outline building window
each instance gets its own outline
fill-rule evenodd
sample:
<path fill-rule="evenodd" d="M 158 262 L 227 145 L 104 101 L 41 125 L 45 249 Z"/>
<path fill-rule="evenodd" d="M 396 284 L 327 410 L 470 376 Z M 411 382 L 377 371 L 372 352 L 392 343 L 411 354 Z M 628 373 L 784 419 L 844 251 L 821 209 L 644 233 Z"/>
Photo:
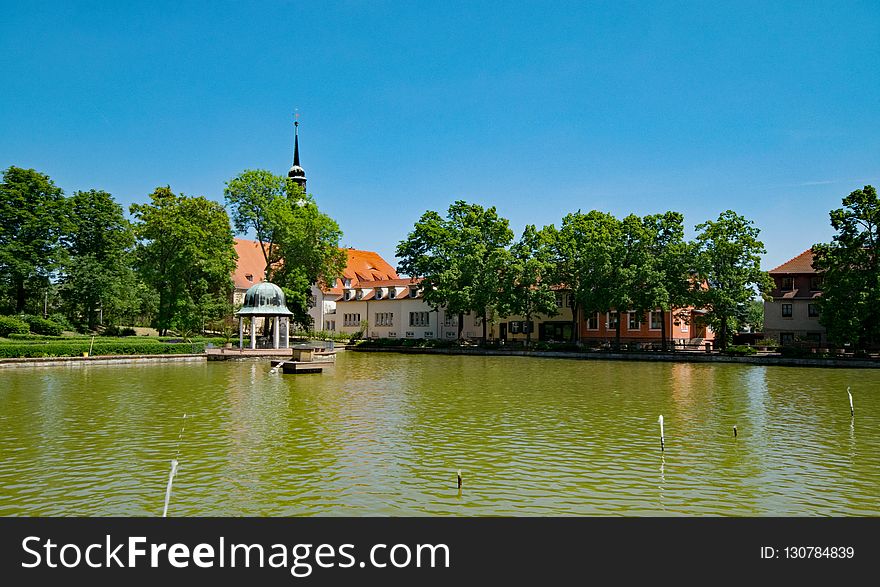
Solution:
<path fill-rule="evenodd" d="M 351 279 L 344 279 L 343 282 L 343 287 L 346 288 L 350 288 L 352 283 Z"/>
<path fill-rule="evenodd" d="M 396 288 L 391 288 L 389 292 L 389 298 L 391 299 L 395 299 L 397 294 Z"/>
<path fill-rule="evenodd" d="M 352 290 L 346 290 L 345 293 L 344 297 L 345 301 L 349 301 L 353 299 L 354 294 Z"/>
<path fill-rule="evenodd" d="M 429 326 L 429 312 L 410 312 L 409 325 L 412 327 L 425 327 Z"/>
<path fill-rule="evenodd" d="M 409 289 L 409 296 L 412 298 L 416 298 L 418 293 L 418 287 L 416 286 L 411 286 Z"/>
<path fill-rule="evenodd" d="M 790 344 L 794 342 L 794 334 L 792 333 L 781 333 L 780 336 L 780 343 L 784 345 L 786 344 Z"/>
<path fill-rule="evenodd" d="M 821 291 L 823 282 L 823 275 L 812 275 L 810 281 L 810 291 Z"/>
<path fill-rule="evenodd" d="M 375 299 L 379 300 L 383 299 L 383 292 L 381 289 L 377 289 L 375 293 Z"/>
<path fill-rule="evenodd" d="M 474 319 L 474 326 L 478 328 L 482 327 L 483 321 L 482 317 L 478 316 L 477 315 Z"/>
<path fill-rule="evenodd" d="M 361 300 L 362 299 L 364 295 L 364 291 L 362 289 L 358 289 L 356 294 L 356 298 L 357 300 Z"/>
<path fill-rule="evenodd" d="M 781 305 L 782 317 L 785 318 L 791 318 L 793 315 L 793 305 L 790 303 L 784 303 Z"/>
<path fill-rule="evenodd" d="M 640 330 L 641 326 L 641 317 L 639 313 L 633 312 L 628 312 L 628 330 Z"/>
<path fill-rule="evenodd" d="M 574 303 L 574 299 L 573 294 L 567 294 L 566 297 L 566 306 L 569 307 L 573 307 Z"/>
<path fill-rule="evenodd" d="M 361 316 L 359 313 L 346 313 L 344 315 L 343 326 L 360 326 Z"/>
<path fill-rule="evenodd" d="M 512 334 L 516 334 L 520 333 L 521 325 L 522 323 L 518 321 L 512 321 L 510 322 L 509 323 L 509 332 Z"/>
<path fill-rule="evenodd" d="M 375 325 L 389 327 L 393 326 L 393 313 L 388 312 L 375 313 Z"/>
<path fill-rule="evenodd" d="M 820 313 L 819 309 L 818 304 L 808 304 L 808 316 L 811 318 L 815 318 L 819 317 Z"/>
<path fill-rule="evenodd" d="M 651 311 L 650 314 L 650 330 L 660 330 L 662 327 L 663 315 L 663 311 Z"/>
<path fill-rule="evenodd" d="M 794 290 L 794 277 L 782 277 L 782 284 L 781 289 L 787 291 Z"/>
<path fill-rule="evenodd" d="M 453 327 L 457 326 L 458 316 L 454 314 L 446 314 L 444 318 L 444 327 Z"/>
<path fill-rule="evenodd" d="M 254 277 L 253 274 L 246 274 L 245 276 L 247 280 L 247 281 L 252 282 L 254 281 Z"/>
<path fill-rule="evenodd" d="M 598 330 L 599 316 L 599 312 L 594 313 L 588 318 L 587 327 L 590 330 Z"/>
<path fill-rule="evenodd" d="M 616 329 L 618 324 L 619 318 L 618 314 L 615 310 L 615 312 L 607 312 L 607 327 L 610 329 Z"/>

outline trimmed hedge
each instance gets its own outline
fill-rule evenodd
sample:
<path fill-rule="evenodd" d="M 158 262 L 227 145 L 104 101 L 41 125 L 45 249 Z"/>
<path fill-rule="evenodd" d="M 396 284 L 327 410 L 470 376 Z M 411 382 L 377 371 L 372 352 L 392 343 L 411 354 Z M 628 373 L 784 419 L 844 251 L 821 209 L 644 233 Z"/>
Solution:
<path fill-rule="evenodd" d="M 9 316 L 0 316 L 0 337 L 6 337 L 12 334 L 20 334 L 27 335 L 30 329 L 27 323 L 17 318 Z"/>
<path fill-rule="evenodd" d="M 24 344 L 31 343 L 38 343 L 53 342 L 61 344 L 67 344 L 87 342 L 91 342 L 92 337 L 83 335 L 73 336 L 51 336 L 31 334 L 10 334 L 7 341 L 0 339 L 0 345 L 7 344 L 11 341 Z M 154 337 L 141 337 L 133 339 L 140 343 L 151 344 L 162 344 L 169 341 L 161 341 Z M 116 343 L 120 342 L 120 338 L 116 337 L 98 337 L 93 338 L 96 344 L 101 342 L 108 343 Z"/>
<path fill-rule="evenodd" d="M 121 340 L 113 342 L 95 342 L 92 348 L 91 356 L 112 355 L 145 355 L 202 353 L 205 349 L 205 343 L 185 343 L 181 344 L 165 343 L 144 343 L 138 340 Z M 89 350 L 91 342 L 87 341 L 68 342 L 14 343 L 0 344 L 0 358 L 24 358 L 81 356 Z"/>

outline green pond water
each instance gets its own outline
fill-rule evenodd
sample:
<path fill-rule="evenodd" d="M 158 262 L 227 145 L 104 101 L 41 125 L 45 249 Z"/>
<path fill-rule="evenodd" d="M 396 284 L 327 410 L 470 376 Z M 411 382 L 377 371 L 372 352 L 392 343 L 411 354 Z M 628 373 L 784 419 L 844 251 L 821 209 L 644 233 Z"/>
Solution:
<path fill-rule="evenodd" d="M 267 362 L 224 362 L 0 369 L 0 515 L 155 516 L 161 514 L 172 457 L 180 462 L 169 509 L 169 516 L 428 515 L 880 515 L 880 371 L 691 364 L 561 360 L 514 357 L 437 356 L 340 352 L 336 365 L 322 375 L 270 375 Z M 666 452 L 660 452 L 658 415 L 665 418 Z M 856 418 L 851 419 L 846 387 L 852 386 Z M 460 468 L 465 482 L 461 493 L 457 490 L 456 473 Z"/>

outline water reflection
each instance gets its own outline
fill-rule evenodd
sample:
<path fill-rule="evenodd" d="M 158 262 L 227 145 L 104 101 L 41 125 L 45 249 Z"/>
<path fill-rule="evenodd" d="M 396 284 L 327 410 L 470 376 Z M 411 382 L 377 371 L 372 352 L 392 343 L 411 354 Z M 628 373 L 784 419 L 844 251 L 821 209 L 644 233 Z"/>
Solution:
<path fill-rule="evenodd" d="M 73 369 L 22 369 L 0 372 L 0 515 L 161 515 L 170 459 L 181 461 L 169 510 L 174 515 L 645 515 L 668 514 L 727 515 L 877 514 L 880 394 L 880 372 L 721 365 L 551 360 L 520 357 L 446 357 L 347 353 L 324 375 L 290 376 L 271 375 L 267 363 L 162 364 L 133 367 L 95 366 Z M 850 414 L 845 388 L 858 380 L 859 435 Z M 665 418 L 666 449 L 659 451 L 657 415 Z M 457 489 L 456 471 L 464 473 L 464 489 Z"/>

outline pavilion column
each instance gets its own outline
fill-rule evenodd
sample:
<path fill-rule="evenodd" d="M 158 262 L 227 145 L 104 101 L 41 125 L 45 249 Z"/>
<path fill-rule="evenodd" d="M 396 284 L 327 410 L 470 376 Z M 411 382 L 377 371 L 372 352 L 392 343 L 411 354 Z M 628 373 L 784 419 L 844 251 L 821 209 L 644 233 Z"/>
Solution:
<path fill-rule="evenodd" d="M 274 316 L 273 321 L 274 319 L 273 328 L 273 348 L 277 350 L 280 346 L 279 337 L 280 339 L 280 334 L 279 330 L 280 326 L 280 316 Z"/>
<path fill-rule="evenodd" d="M 239 315 L 239 350 L 243 350 L 243 320 L 244 320 L 243 316 Z"/>
<path fill-rule="evenodd" d="M 250 349 L 256 349 L 256 326 L 255 321 L 256 317 L 251 315 L 250 322 Z"/>
<path fill-rule="evenodd" d="M 285 331 L 284 344 L 284 348 L 290 348 L 289 345 L 289 338 L 290 322 L 290 318 L 289 316 L 285 318 Z"/>

